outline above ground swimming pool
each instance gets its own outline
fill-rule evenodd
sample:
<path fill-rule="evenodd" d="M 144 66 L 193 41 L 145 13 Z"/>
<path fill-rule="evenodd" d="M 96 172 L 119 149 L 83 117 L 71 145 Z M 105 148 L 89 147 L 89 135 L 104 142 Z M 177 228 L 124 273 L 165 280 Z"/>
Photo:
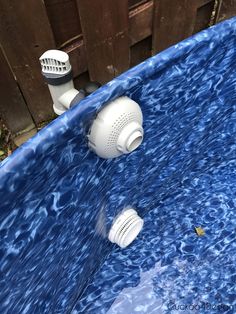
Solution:
<path fill-rule="evenodd" d="M 198 34 L 149 59 L 110 82 L 54 121 L 16 151 L 0 165 L 0 273 L 0 313 L 20 314 L 29 313 L 95 313 L 123 314 L 146 313 L 236 313 L 236 243 L 235 239 L 236 221 L 235 215 L 236 201 L 236 19 L 231 19 Z M 132 153 L 113 159 L 101 159 L 88 149 L 86 136 L 91 124 L 97 113 L 106 103 L 122 95 L 128 96 L 141 106 L 144 120 L 144 139 L 142 145 Z M 128 206 L 133 206 L 144 220 L 144 227 L 136 240 L 128 248 L 122 249 L 108 241 L 108 234 L 114 217 Z M 199 237 L 195 231 L 195 227 L 201 227 L 204 234 Z"/>

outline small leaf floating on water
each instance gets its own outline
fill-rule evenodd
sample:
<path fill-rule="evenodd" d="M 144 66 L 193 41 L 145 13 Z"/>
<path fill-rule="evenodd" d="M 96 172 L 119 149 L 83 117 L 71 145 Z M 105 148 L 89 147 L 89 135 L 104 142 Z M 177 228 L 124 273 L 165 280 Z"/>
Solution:
<path fill-rule="evenodd" d="M 199 227 L 195 227 L 195 231 L 198 236 L 204 236 L 205 234 L 205 232 L 203 228 Z"/>

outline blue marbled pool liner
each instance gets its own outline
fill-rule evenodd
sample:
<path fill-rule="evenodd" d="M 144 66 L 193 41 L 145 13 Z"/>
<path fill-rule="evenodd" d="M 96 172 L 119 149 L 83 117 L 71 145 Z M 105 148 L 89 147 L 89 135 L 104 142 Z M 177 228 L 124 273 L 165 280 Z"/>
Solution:
<path fill-rule="evenodd" d="M 236 307 L 236 297 L 235 288 L 236 276 L 235 209 L 236 203 L 235 196 L 236 174 L 235 160 L 216 169 L 211 169 L 201 174 L 192 176 L 176 190 L 173 194 L 162 201 L 145 215 L 144 220 L 145 226 L 138 238 L 131 246 L 125 249 L 116 248 L 112 251 L 102 267 L 95 275 L 93 282 L 88 286 L 74 308 L 73 314 L 81 313 L 100 314 L 146 313 L 150 314 L 167 313 L 235 313 Z M 202 226 L 206 236 L 198 237 L 194 230 L 194 226 Z"/>
<path fill-rule="evenodd" d="M 50 124 L 6 159 L 0 166 L 0 289 L 0 313 L 96 313 L 113 310 L 111 306 L 120 295 L 125 299 L 129 284 L 145 289 L 145 284 L 138 284 L 141 276 L 152 294 L 152 302 L 144 301 L 144 310 L 157 307 L 163 312 L 170 299 L 178 303 L 191 287 L 194 291 L 185 302 L 195 299 L 212 301 L 213 293 L 220 295 L 218 302 L 233 304 L 235 267 L 235 219 L 233 213 L 235 205 L 236 115 L 235 111 L 236 99 L 236 19 L 231 19 L 198 34 L 149 59 L 110 82 Z M 145 136 L 142 146 L 131 154 L 112 160 L 101 160 L 88 150 L 86 135 L 93 119 L 103 105 L 121 95 L 127 95 L 139 103 L 143 111 Z M 107 241 L 107 234 L 113 219 L 127 205 L 134 206 L 145 220 L 144 230 L 135 244 L 122 252 Z M 195 223 L 206 227 L 206 236 L 198 239 L 192 230 Z M 223 270 L 222 278 L 217 281 L 215 272 Z M 142 300 L 137 287 L 137 303 Z M 181 273 L 181 265 L 187 270 L 187 274 Z M 174 279 L 175 285 L 167 287 Z M 211 281 L 211 291 L 207 290 Z M 203 261 L 200 265 L 195 260 Z M 202 272 L 207 275 L 197 275 Z"/>

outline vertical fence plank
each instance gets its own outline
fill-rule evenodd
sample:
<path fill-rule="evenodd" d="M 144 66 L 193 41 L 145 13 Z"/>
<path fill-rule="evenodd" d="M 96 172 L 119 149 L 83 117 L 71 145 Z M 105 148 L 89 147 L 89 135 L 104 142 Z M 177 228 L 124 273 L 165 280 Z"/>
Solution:
<path fill-rule="evenodd" d="M 30 129 L 34 128 L 34 123 L 33 121 L 20 91 L 5 57 L 0 46 L 0 48 L 0 99 L 1 99 L 0 104 L 0 116 L 4 121 L 12 133 L 14 134 L 25 129 Z"/>
<path fill-rule="evenodd" d="M 215 16 L 217 7 L 215 6 L 220 2 L 216 3 L 214 0 L 212 1 L 208 1 L 206 4 L 205 2 L 202 6 L 202 1 L 200 1 L 200 5 L 197 9 L 196 15 L 196 19 L 193 33 L 195 33 L 199 32 L 214 24 Z"/>
<path fill-rule="evenodd" d="M 196 7 L 197 2 L 190 0 L 154 0 L 153 28 L 153 42 L 152 46 L 154 54 L 165 49 L 170 46 L 192 35 L 194 29 L 195 21 L 197 6 Z"/>
<path fill-rule="evenodd" d="M 4 0 L 0 0 L 0 40 L 21 90 L 33 117 L 35 122 L 38 123 L 50 119 L 53 115 L 50 96 L 46 86 L 43 81 L 40 67 L 38 59 L 43 52 L 48 49 L 54 47 L 54 41 L 43 1 L 23 0 L 25 1 L 14 0 L 8 1 Z"/>
<path fill-rule="evenodd" d="M 87 54 L 89 73 L 92 80 L 98 81 L 101 83 L 105 83 L 125 70 L 129 68 L 129 48 L 128 25 L 128 0 L 95 0 L 77 0 L 81 22 Z"/>
<path fill-rule="evenodd" d="M 147 1 L 149 2 L 140 5 L 136 8 L 130 11 L 129 14 L 129 30 L 130 44 L 133 45 L 145 39 L 151 35 L 152 33 L 152 27 L 153 5 L 153 1 Z"/>
<path fill-rule="evenodd" d="M 64 43 L 76 37 L 82 33 L 79 19 L 79 15 L 77 11 L 76 4 L 75 0 L 44 0 L 47 12 L 52 28 L 57 47 L 61 47 Z"/>
<path fill-rule="evenodd" d="M 236 0 L 219 0 L 220 2 L 220 4 L 219 9 L 217 13 L 216 22 L 218 22 L 222 21 L 226 19 L 228 19 L 234 16 L 236 16 Z"/>

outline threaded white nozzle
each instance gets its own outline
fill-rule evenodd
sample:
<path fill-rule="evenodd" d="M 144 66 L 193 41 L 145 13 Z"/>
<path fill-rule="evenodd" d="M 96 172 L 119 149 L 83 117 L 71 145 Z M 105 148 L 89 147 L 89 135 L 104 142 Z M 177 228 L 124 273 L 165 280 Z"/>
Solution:
<path fill-rule="evenodd" d="M 131 244 L 136 238 L 142 229 L 143 225 L 144 222 L 142 218 L 138 216 L 137 212 L 133 209 L 131 208 L 124 211 L 119 215 L 118 215 L 113 224 L 111 228 L 109 233 L 108 238 L 112 243 L 115 243 L 122 248 L 124 248 Z"/>

